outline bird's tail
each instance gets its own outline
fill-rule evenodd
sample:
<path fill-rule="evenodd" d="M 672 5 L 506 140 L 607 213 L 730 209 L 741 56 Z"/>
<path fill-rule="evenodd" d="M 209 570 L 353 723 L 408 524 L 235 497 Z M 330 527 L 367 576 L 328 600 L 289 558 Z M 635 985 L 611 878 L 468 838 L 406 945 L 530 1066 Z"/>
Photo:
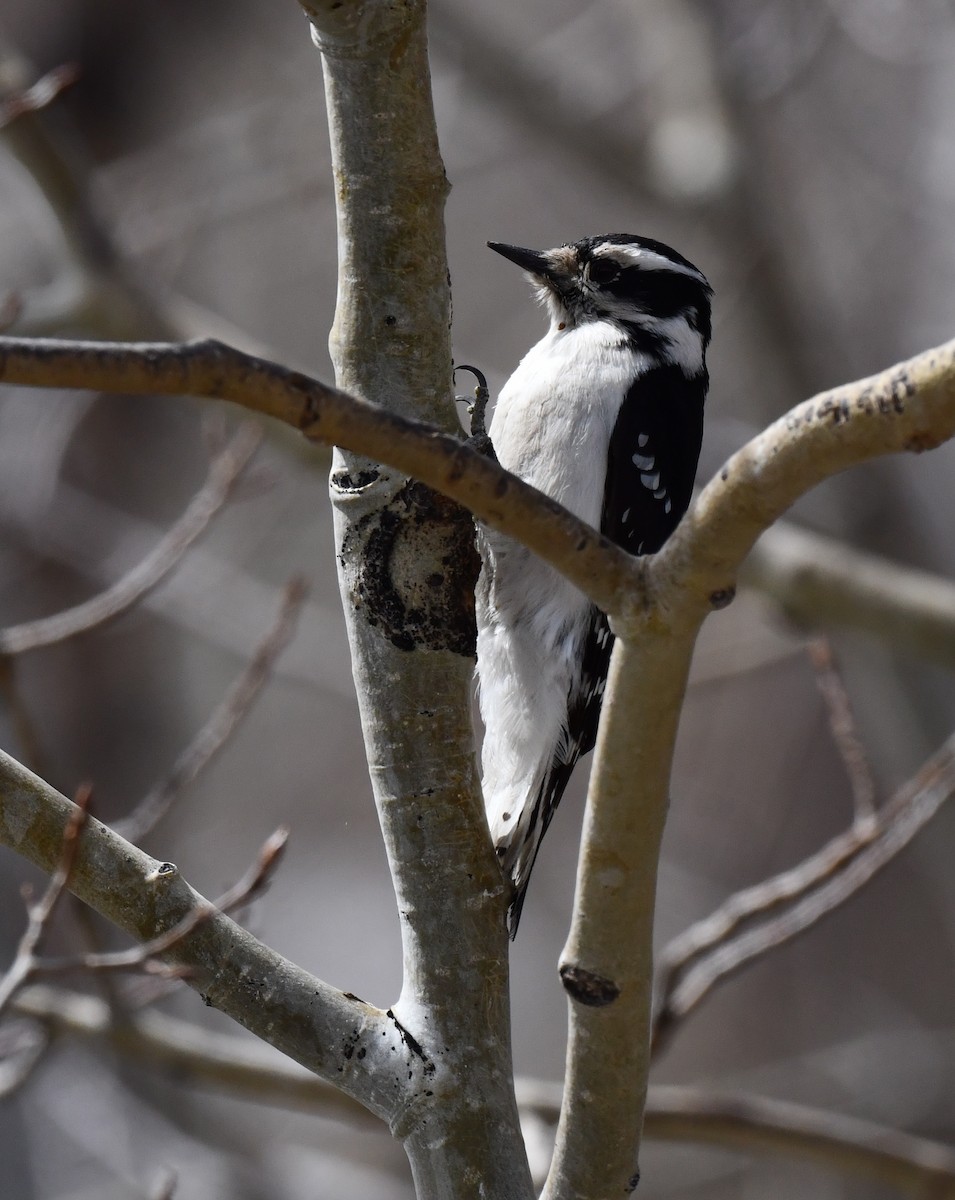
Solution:
<path fill-rule="evenodd" d="M 541 784 L 534 804 L 529 806 L 527 818 L 520 820 L 517 827 L 511 831 L 506 842 L 499 842 L 497 847 L 502 869 L 512 882 L 513 892 L 507 915 L 507 928 L 512 941 L 516 936 L 529 881 L 542 841 L 569 781 L 578 756 L 574 754 L 573 761 L 565 762 L 556 759 Z"/>

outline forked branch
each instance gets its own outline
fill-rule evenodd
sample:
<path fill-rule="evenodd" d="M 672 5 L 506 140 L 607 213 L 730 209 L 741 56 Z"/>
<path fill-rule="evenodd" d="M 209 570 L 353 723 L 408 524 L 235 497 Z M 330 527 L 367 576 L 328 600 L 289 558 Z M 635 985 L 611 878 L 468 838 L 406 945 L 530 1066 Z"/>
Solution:
<path fill-rule="evenodd" d="M 837 389 L 800 405 L 734 455 L 701 496 L 663 550 L 652 559 L 634 560 L 567 512 L 455 438 L 371 405 L 304 376 L 214 343 L 140 346 L 37 342 L 0 338 L 0 379 L 33 385 L 94 387 L 109 391 L 214 395 L 285 421 L 315 440 L 338 444 L 417 477 L 539 553 L 610 613 L 619 634 L 596 756 L 565 980 L 599 979 L 607 1007 L 589 1006 L 587 988 L 570 988 L 572 1017 L 567 1089 L 553 1172 L 546 1193 L 551 1200 L 601 1198 L 634 1180 L 649 1062 L 650 958 L 656 870 L 678 714 L 695 637 L 706 614 L 731 598 L 740 565 L 755 540 L 797 498 L 827 476 L 886 452 L 930 449 L 955 433 L 955 341 L 869 379 Z M 608 875 L 607 862 L 623 864 Z"/>
<path fill-rule="evenodd" d="M 185 978 L 206 1000 L 309 1069 L 329 1080 L 388 1122 L 405 1107 L 409 1089 L 419 1085 L 426 1066 L 401 1037 L 389 1015 L 326 984 L 264 945 L 193 890 L 174 865 L 152 859 L 90 816 L 84 823 L 67 872 L 69 890 L 140 941 L 152 941 L 152 948 L 186 971 Z M 76 806 L 0 751 L 0 840 L 48 872 L 62 862 L 64 833 L 76 819 Z M 262 879 L 258 868 L 239 885 L 239 901 Z"/>

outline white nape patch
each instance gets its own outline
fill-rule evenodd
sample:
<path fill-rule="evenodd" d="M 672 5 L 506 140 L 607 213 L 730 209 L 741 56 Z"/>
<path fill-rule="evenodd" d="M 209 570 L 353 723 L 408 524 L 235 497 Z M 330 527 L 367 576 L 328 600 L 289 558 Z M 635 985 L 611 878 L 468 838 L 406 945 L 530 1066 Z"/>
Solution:
<path fill-rule="evenodd" d="M 641 315 L 639 319 L 640 327 L 666 340 L 661 349 L 661 354 L 664 361 L 680 368 L 688 378 L 701 373 L 704 367 L 704 350 L 699 331 L 693 328 L 684 314 L 679 314 L 668 318 L 657 318 L 650 315 Z"/>
<path fill-rule="evenodd" d="M 633 464 L 641 471 L 650 471 L 654 468 L 655 459 L 655 455 L 644 455 L 634 454 L 632 457 Z"/>
<path fill-rule="evenodd" d="M 594 248 L 592 257 L 601 257 L 609 259 L 625 267 L 636 267 L 648 270 L 664 270 L 685 275 L 698 280 L 706 286 L 707 281 L 700 271 L 670 258 L 646 247 L 606 242 Z"/>
<path fill-rule="evenodd" d="M 704 365 L 704 346 L 700 333 L 690 322 L 687 311 L 682 311 L 672 316 L 664 318 L 657 317 L 628 298 L 603 295 L 600 300 L 601 320 L 593 324 L 608 324 L 619 322 L 622 328 L 632 324 L 661 340 L 660 346 L 654 361 L 678 367 L 689 378 L 702 372 Z"/>

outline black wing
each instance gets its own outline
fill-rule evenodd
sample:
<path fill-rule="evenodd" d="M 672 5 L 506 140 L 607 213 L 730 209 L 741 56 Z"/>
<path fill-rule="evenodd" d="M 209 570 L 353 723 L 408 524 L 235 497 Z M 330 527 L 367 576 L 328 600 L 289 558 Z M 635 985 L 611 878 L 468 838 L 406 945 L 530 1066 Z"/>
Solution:
<path fill-rule="evenodd" d="M 658 367 L 636 380 L 623 403 L 611 437 L 600 531 L 634 555 L 656 553 L 670 536 L 690 504 L 702 440 L 704 403 L 708 381 L 705 372 L 688 380 L 679 367 Z M 605 615 L 594 606 L 584 652 L 580 685 L 570 700 L 568 739 L 576 749 L 575 759 L 593 749 L 614 638 Z"/>
<path fill-rule="evenodd" d="M 708 381 L 705 371 L 689 380 L 678 366 L 656 367 L 635 381 L 624 401 L 611 438 L 600 532 L 633 554 L 651 554 L 660 549 L 690 505 L 702 439 L 704 402 Z"/>

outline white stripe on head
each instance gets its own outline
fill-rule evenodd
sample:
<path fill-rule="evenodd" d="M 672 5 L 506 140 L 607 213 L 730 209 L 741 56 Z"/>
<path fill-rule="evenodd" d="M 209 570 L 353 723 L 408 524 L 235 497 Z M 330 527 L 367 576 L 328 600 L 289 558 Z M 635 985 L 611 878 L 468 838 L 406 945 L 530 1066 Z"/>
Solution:
<path fill-rule="evenodd" d="M 648 270 L 665 270 L 686 275 L 706 285 L 707 281 L 700 271 L 690 265 L 674 260 L 663 254 L 644 246 L 623 243 L 605 242 L 594 247 L 591 257 L 603 257 L 614 260 L 622 266 L 633 266 Z"/>

